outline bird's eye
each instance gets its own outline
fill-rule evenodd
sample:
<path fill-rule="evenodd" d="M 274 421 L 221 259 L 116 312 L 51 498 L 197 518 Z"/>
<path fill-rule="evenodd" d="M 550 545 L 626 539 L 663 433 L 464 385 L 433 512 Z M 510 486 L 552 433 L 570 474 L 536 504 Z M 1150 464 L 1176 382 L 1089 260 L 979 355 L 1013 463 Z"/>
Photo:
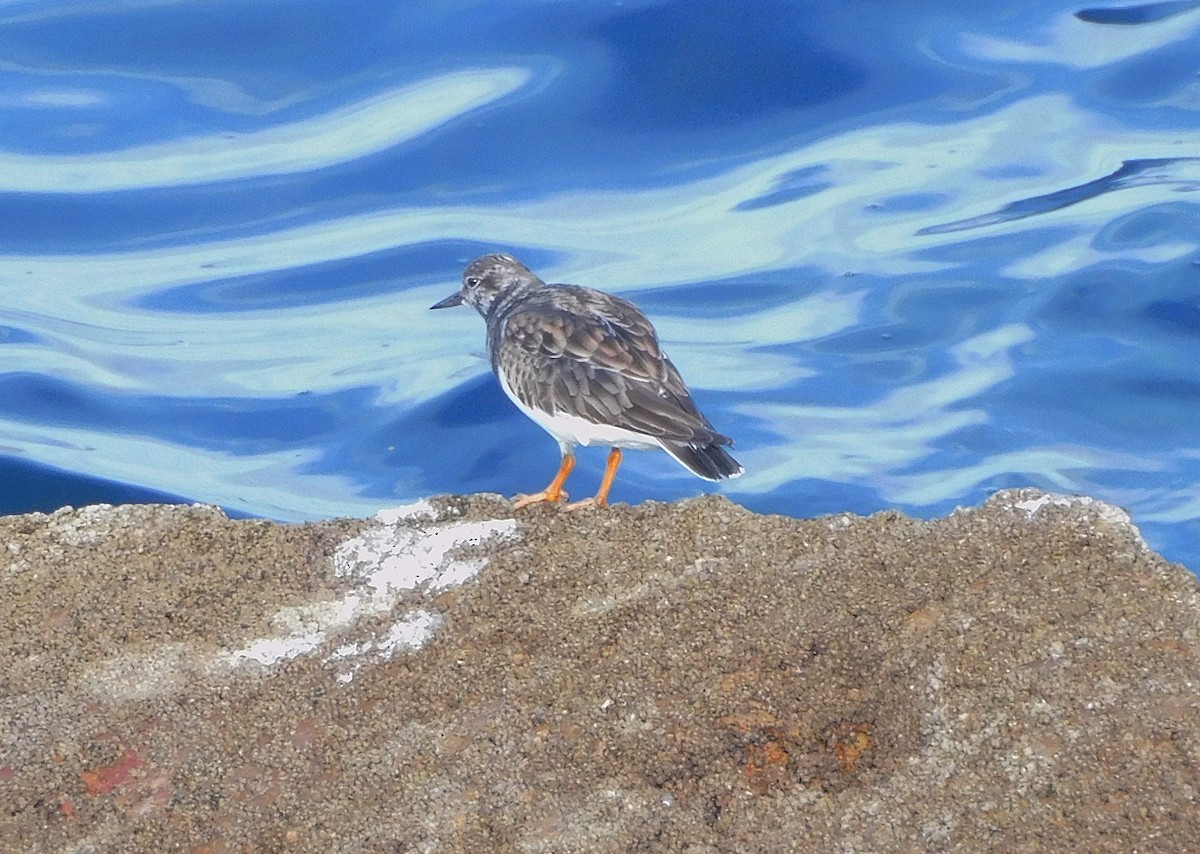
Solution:
<path fill-rule="evenodd" d="M 465 283 L 468 288 L 476 288 L 480 283 L 480 279 L 474 276 L 470 276 L 465 278 Z"/>

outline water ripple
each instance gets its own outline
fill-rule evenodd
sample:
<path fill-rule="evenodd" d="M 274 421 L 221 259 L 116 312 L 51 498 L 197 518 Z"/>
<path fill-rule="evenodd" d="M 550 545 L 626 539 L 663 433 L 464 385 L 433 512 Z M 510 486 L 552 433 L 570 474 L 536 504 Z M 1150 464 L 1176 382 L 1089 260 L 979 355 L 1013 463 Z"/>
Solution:
<path fill-rule="evenodd" d="M 1120 168 L 1110 174 L 1077 186 L 1034 197 L 1011 202 L 998 211 L 949 223 L 924 227 L 918 231 L 917 235 L 934 235 L 979 228 L 1058 210 L 1095 198 L 1103 194 L 1140 186 L 1163 185 L 1180 192 L 1193 192 L 1200 188 L 1200 157 L 1171 158 L 1125 161 Z"/>
<path fill-rule="evenodd" d="M 226 132 L 110 151 L 69 155 L 31 155 L 8 151 L 0 156 L 0 192 L 84 193 L 210 183 L 317 170 L 383 151 L 415 138 L 471 110 L 512 94 L 531 79 L 530 71 L 499 68 L 446 74 L 385 92 L 303 119 L 248 133 Z M 58 96 L 71 101 L 70 92 Z M 49 93 L 38 93 L 44 103 Z"/>
<path fill-rule="evenodd" d="M 707 415 L 734 439 L 747 476 L 723 487 L 755 509 L 801 515 L 899 507 L 932 515 L 1012 485 L 1085 492 L 1129 508 L 1153 545 L 1200 568 L 1200 415 L 1196 347 L 1200 331 L 1196 46 L 1200 3 L 1067 8 L 1042 2 L 885 7 L 862 0 L 759 4 L 734 21 L 720 2 L 546 4 L 535 0 L 457 5 L 97 2 L 0 2 L 0 477 L 14 486 L 8 510 L 42 501 L 86 499 L 179 496 L 287 519 L 362 513 L 432 492 L 536 489 L 558 462 L 554 443 L 513 409 L 488 374 L 480 319 L 470 311 L 429 313 L 471 257 L 500 248 L 518 254 L 547 279 L 596 285 L 631 297 L 648 311 Z M 707 488 L 660 454 L 628 454 L 614 499 L 674 498 Z M 582 452 L 576 479 L 589 490 L 603 469 L 603 453 Z"/>

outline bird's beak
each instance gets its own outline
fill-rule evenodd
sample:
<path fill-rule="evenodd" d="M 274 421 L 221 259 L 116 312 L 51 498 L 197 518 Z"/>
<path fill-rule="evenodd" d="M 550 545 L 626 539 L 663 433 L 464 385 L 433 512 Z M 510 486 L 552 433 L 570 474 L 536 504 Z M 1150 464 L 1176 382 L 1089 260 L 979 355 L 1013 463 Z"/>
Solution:
<path fill-rule="evenodd" d="M 431 306 L 430 310 L 452 307 L 462 305 L 464 297 L 461 291 L 455 293 Z"/>

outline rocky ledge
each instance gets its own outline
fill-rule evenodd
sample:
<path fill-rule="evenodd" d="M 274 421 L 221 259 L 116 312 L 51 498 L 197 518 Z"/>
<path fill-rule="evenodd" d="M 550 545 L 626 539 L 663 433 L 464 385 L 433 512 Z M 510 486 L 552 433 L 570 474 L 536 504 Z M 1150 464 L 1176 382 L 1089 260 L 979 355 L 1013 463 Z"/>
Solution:
<path fill-rule="evenodd" d="M 1097 502 L 1019 491 L 929 523 L 892 513 L 802 520 L 755 515 L 719 497 L 576 513 L 536 507 L 514 518 L 506 503 L 492 496 L 438 498 L 362 520 L 296 525 L 230 520 L 211 507 L 98 507 L 0 519 L 0 849 L 13 852 L 860 851 L 1192 851 L 1200 838 L 1200 593 L 1195 576 L 1149 552 L 1122 512 Z"/>

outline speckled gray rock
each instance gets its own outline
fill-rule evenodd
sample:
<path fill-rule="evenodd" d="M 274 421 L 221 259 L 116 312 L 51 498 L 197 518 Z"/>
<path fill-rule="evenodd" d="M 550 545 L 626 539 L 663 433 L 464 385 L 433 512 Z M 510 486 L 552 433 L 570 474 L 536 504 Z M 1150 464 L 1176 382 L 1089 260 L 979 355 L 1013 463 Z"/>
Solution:
<path fill-rule="evenodd" d="M 1007 491 L 982 506 L 927 523 L 892 513 L 804 520 L 755 515 L 718 497 L 571 514 L 540 506 L 513 518 L 505 503 L 490 495 L 437 499 L 376 519 L 291 526 L 227 519 L 214 509 L 150 506 L 88 509 L 0 519 L 0 850 L 28 852 L 787 851 L 1193 851 L 1200 836 L 1200 595 L 1195 576 L 1149 552 L 1121 512 L 1096 502 Z"/>

